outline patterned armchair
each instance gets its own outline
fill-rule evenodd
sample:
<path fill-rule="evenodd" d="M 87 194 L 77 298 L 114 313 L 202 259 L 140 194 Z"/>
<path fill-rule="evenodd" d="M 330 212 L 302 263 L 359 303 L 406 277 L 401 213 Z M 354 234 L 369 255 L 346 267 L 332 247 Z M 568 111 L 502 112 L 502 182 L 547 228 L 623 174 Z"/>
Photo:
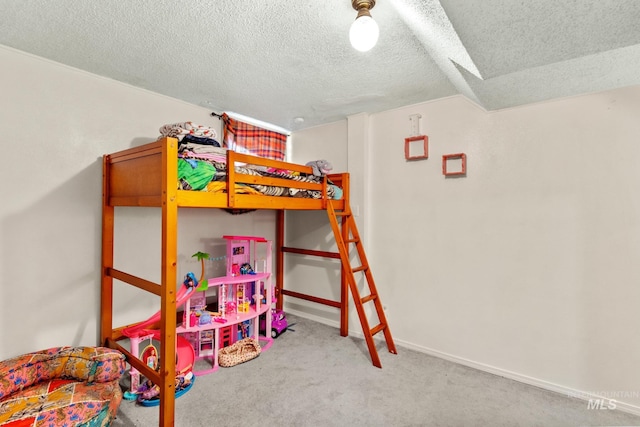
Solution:
<path fill-rule="evenodd" d="M 124 355 L 118 351 L 103 347 L 58 347 L 19 356 L 0 362 L 0 426 L 12 427 L 27 426 L 108 426 L 115 417 L 123 395 L 119 383 L 125 369 Z"/>

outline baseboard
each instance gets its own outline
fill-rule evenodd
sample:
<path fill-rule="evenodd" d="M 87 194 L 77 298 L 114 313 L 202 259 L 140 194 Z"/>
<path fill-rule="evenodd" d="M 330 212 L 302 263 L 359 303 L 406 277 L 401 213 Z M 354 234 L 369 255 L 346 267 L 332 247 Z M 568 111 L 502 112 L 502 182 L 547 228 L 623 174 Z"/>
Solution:
<path fill-rule="evenodd" d="M 618 410 L 638 416 L 640 416 L 640 407 L 618 400 L 625 395 L 618 396 L 603 396 L 590 392 L 581 391 L 557 384 L 524 375 L 442 352 L 401 340 L 394 340 L 396 346 L 413 350 L 455 363 L 516 381 L 550 391 L 558 393 L 566 397 L 577 398 L 589 403 L 596 401 L 603 402 L 605 408 L 609 408 Z M 339 323 L 319 316 L 315 316 L 298 310 L 286 310 L 291 314 L 334 327 L 339 329 Z M 349 334 L 359 338 L 365 338 L 361 331 L 350 331 Z M 376 340 L 383 340 L 383 337 L 376 337 Z"/>
<path fill-rule="evenodd" d="M 614 406 L 610 408 L 615 409 L 635 415 L 640 416 L 640 407 L 620 401 L 618 396 L 604 396 L 589 392 L 582 391 L 543 380 L 521 374 L 474 361 L 410 343 L 405 341 L 395 341 L 396 345 L 423 353 L 485 372 L 489 373 L 560 394 L 566 397 L 578 398 L 586 402 L 595 401 L 603 401 L 604 407 Z"/>
<path fill-rule="evenodd" d="M 285 306 L 284 311 L 291 314 L 307 319 L 315 321 L 319 323 L 334 327 L 338 329 L 340 328 L 339 322 L 331 320 L 321 316 L 317 316 L 306 312 L 294 309 L 288 306 Z M 364 337 L 361 333 L 360 336 L 362 338 Z"/>

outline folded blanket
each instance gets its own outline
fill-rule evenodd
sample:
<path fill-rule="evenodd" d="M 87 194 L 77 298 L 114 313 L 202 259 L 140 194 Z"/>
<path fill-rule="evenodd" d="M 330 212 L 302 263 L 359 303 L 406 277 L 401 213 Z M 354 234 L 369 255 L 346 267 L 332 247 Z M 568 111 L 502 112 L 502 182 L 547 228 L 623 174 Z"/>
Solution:
<path fill-rule="evenodd" d="M 207 137 L 201 137 L 190 134 L 186 134 L 188 135 L 184 135 L 183 139 L 180 141 L 181 145 L 186 144 L 196 144 L 208 146 L 221 147 L 221 145 L 216 139 Z"/>
<path fill-rule="evenodd" d="M 188 122 L 184 122 L 162 125 L 159 130 L 161 135 L 160 137 L 172 137 L 177 138 L 180 142 L 187 135 L 192 135 L 201 138 L 217 139 L 217 133 L 215 129 L 197 124 L 189 121 Z"/>
<path fill-rule="evenodd" d="M 188 144 L 181 145 L 181 152 L 183 156 L 198 157 L 209 159 L 223 159 L 222 161 L 226 162 L 226 149 L 213 146 L 187 143 Z"/>

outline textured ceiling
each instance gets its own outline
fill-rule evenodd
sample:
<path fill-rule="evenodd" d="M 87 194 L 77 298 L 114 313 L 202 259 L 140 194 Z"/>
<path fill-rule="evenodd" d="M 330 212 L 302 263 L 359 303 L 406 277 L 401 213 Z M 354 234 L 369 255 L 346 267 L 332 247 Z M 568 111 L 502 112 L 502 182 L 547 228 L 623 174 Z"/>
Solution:
<path fill-rule="evenodd" d="M 359 112 L 371 113 L 461 93 L 490 111 L 554 98 L 640 84 L 640 0 L 378 0 L 371 14 L 381 27 L 378 45 L 365 54 L 354 50 L 348 43 L 348 29 L 356 14 L 349 0 L 176 0 L 98 1 L 76 0 L 1 0 L 0 5 L 0 44 L 217 111 L 232 111 L 294 130 L 335 121 Z"/>

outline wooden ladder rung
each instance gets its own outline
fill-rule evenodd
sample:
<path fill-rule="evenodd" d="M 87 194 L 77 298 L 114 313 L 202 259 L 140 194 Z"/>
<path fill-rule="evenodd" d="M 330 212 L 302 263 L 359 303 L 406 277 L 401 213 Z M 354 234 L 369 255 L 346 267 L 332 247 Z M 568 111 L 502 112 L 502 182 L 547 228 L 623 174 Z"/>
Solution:
<path fill-rule="evenodd" d="M 328 203 L 327 208 L 329 220 L 339 251 L 342 266 L 341 270 L 344 280 L 348 285 L 351 291 L 371 358 L 374 366 L 381 368 L 381 364 L 373 337 L 383 330 L 388 349 L 392 354 L 397 352 L 380 301 L 380 297 L 377 292 L 363 246 L 361 242 L 353 214 L 347 205 L 343 211 L 336 211 L 332 205 Z M 379 324 L 371 330 L 363 304 L 372 301 L 375 305 Z M 357 280 L 353 274 L 357 272 L 364 272 L 369 294 L 361 298 Z M 351 262 L 349 247 L 353 242 L 356 246 L 358 258 L 361 265 L 354 267 Z M 339 224 L 338 217 L 343 217 L 342 224 Z"/>
<path fill-rule="evenodd" d="M 370 332 L 372 336 L 373 336 L 380 332 L 386 328 L 386 325 L 382 324 L 378 324 L 376 327 L 372 328 Z"/>
<path fill-rule="evenodd" d="M 377 297 L 377 295 L 371 294 L 367 296 L 362 298 L 361 301 L 362 304 L 364 304 L 371 301 L 376 299 Z"/>

